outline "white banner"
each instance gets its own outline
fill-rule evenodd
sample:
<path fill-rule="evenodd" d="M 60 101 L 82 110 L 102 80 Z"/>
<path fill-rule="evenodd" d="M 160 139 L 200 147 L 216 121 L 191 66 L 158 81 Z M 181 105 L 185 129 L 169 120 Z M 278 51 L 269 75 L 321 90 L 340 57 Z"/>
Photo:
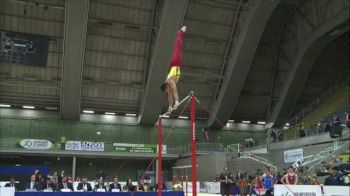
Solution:
<path fill-rule="evenodd" d="M 67 141 L 65 145 L 65 149 L 68 150 L 86 151 L 104 151 L 104 142 L 99 142 L 81 141 Z"/>
<path fill-rule="evenodd" d="M 14 196 L 15 194 L 15 188 L 13 187 L 0 187 L 0 195 L 3 196 Z"/>
<path fill-rule="evenodd" d="M 188 182 L 188 186 L 187 189 L 189 193 L 192 193 L 192 182 Z M 200 184 L 197 180 L 196 184 L 197 186 L 196 185 L 197 189 L 197 192 L 200 192 Z M 185 193 L 186 190 L 186 183 L 184 180 L 183 185 L 183 189 Z"/>
<path fill-rule="evenodd" d="M 53 143 L 47 140 L 31 139 L 24 139 L 19 142 L 20 146 L 26 149 L 41 150 L 47 150 L 53 147 Z"/>
<path fill-rule="evenodd" d="M 277 196 L 322 196 L 321 187 L 320 185 L 283 185 L 278 184 L 274 185 L 274 195 Z"/>
<path fill-rule="evenodd" d="M 292 150 L 284 151 L 284 163 L 293 163 L 297 161 L 303 161 L 303 149 L 299 148 L 301 149 L 296 149 Z"/>
<path fill-rule="evenodd" d="M 219 194 L 220 192 L 220 182 L 207 182 L 207 189 L 208 193 Z"/>
<path fill-rule="evenodd" d="M 350 190 L 349 186 L 323 186 L 323 190 L 325 194 L 325 195 L 330 196 L 349 196 L 350 194 Z"/>

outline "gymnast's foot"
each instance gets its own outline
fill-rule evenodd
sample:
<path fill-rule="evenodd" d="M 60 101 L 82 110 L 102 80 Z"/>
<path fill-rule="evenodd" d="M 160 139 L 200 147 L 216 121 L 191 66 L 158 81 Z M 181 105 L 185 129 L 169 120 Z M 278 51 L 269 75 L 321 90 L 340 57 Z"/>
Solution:
<path fill-rule="evenodd" d="M 173 108 L 173 111 L 177 110 L 178 106 L 179 106 L 179 102 L 177 101 L 176 100 Z"/>
<path fill-rule="evenodd" d="M 172 111 L 173 111 L 173 107 L 171 106 L 169 106 L 168 109 L 167 114 L 170 115 L 171 115 Z"/>

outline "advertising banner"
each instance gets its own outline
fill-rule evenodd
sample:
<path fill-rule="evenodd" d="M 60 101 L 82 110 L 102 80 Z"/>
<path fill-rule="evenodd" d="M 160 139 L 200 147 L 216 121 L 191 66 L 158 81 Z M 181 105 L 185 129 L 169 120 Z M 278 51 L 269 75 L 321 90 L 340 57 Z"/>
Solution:
<path fill-rule="evenodd" d="M 157 144 L 138 144 L 120 143 L 113 143 L 113 146 L 117 152 L 121 152 L 136 153 L 157 153 Z M 166 145 L 163 145 L 162 148 L 162 154 L 166 154 Z"/>
<path fill-rule="evenodd" d="M 320 185 L 281 185 L 278 184 L 274 185 L 274 195 L 277 196 L 322 196 L 321 187 Z"/>
<path fill-rule="evenodd" d="M 47 150 L 53 148 L 53 143 L 47 140 L 31 139 L 24 139 L 19 142 L 19 144 L 20 146 L 26 149 L 39 150 Z"/>
<path fill-rule="evenodd" d="M 296 149 L 292 150 L 284 151 L 284 163 L 293 163 L 297 161 L 303 161 L 303 149 L 299 148 L 301 149 Z"/>
<path fill-rule="evenodd" d="M 104 142 L 100 142 L 82 141 L 67 141 L 65 145 L 65 149 L 68 150 L 86 151 L 104 151 Z"/>

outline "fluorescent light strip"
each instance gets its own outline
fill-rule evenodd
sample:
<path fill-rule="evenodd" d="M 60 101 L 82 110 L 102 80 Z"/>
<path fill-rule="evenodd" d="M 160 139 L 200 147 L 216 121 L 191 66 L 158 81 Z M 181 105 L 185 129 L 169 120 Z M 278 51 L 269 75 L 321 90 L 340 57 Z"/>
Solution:
<path fill-rule="evenodd" d="M 258 120 L 257 124 L 265 125 L 266 123 L 267 122 L 259 121 Z"/>
<path fill-rule="evenodd" d="M 164 115 L 161 117 L 166 118 L 170 118 L 170 116 L 168 115 Z"/>
<path fill-rule="evenodd" d="M 180 116 L 177 118 L 182 119 L 189 119 L 189 117 L 185 116 Z"/>
<path fill-rule="evenodd" d="M 291 124 L 287 123 L 284 125 L 288 126 Z"/>
<path fill-rule="evenodd" d="M 115 115 L 117 113 L 111 112 L 105 112 L 105 115 Z"/>
<path fill-rule="evenodd" d="M 58 108 L 56 107 L 46 107 L 47 110 L 58 110 Z"/>
<path fill-rule="evenodd" d="M 229 123 L 234 123 L 234 120 L 228 120 Z"/>
<path fill-rule="evenodd" d="M 242 121 L 242 123 L 250 124 L 249 123 L 251 122 L 249 121 Z"/>
<path fill-rule="evenodd" d="M 22 106 L 23 109 L 35 109 L 35 107 L 33 106 Z"/>
<path fill-rule="evenodd" d="M 8 108 L 12 106 L 8 104 L 0 104 L 0 107 L 4 107 Z"/>
<path fill-rule="evenodd" d="M 137 115 L 138 114 L 131 113 L 127 113 L 124 115 L 129 116 L 136 117 Z"/>
<path fill-rule="evenodd" d="M 95 112 L 91 110 L 83 110 L 83 113 L 92 114 L 96 113 Z"/>

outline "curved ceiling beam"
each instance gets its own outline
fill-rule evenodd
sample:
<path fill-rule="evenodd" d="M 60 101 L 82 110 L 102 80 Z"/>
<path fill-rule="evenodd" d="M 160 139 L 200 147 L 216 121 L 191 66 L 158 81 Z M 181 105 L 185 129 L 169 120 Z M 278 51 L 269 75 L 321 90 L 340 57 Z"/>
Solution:
<path fill-rule="evenodd" d="M 343 30 L 349 28 L 345 25 L 349 23 L 349 3 L 340 4 L 338 1 L 326 1 L 322 1 L 323 6 L 316 6 L 317 3 L 321 3 L 321 1 L 315 1 L 306 3 L 295 13 L 295 17 L 291 19 L 285 30 L 284 43 L 280 43 L 280 49 L 283 53 L 283 59 L 278 59 L 279 67 L 287 68 L 288 73 L 280 78 L 285 78 L 278 100 L 274 107 L 270 120 L 274 127 L 282 127 L 291 116 L 294 108 L 302 92 L 304 86 L 315 60 L 325 46 L 333 40 L 340 36 L 344 33 Z M 314 17 L 316 13 L 323 13 L 324 14 Z M 317 10 L 325 7 L 329 8 L 326 10 Z M 302 10 L 308 10 L 307 14 Z"/>
<path fill-rule="evenodd" d="M 279 1 L 253 1 L 254 5 L 252 5 L 250 9 L 247 10 L 246 15 L 239 17 L 244 17 L 244 21 L 240 24 L 237 24 L 242 26 L 237 28 L 241 30 L 233 43 L 231 55 L 229 59 L 223 80 L 217 97 L 211 109 L 211 113 L 208 120 L 208 126 L 213 127 L 222 127 L 229 119 L 233 111 L 238 99 L 248 73 L 258 45 L 264 30 L 264 28 L 270 16 L 277 5 L 278 5 Z"/>

